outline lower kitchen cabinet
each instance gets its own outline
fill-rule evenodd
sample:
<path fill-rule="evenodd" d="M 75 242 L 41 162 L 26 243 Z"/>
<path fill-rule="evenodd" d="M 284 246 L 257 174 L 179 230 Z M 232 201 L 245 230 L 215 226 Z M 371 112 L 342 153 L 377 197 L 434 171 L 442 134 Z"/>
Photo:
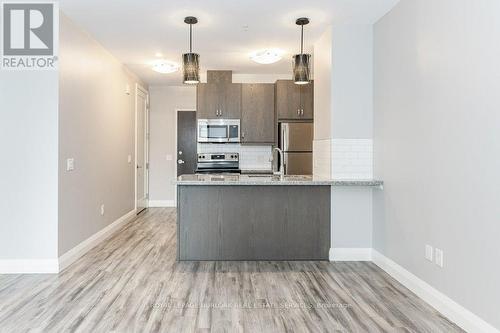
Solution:
<path fill-rule="evenodd" d="M 241 143 L 274 143 L 275 137 L 275 121 L 274 100 L 275 96 L 274 89 L 274 84 L 242 84 L 242 91 L 241 128 Z"/>
<path fill-rule="evenodd" d="M 268 185 L 258 186 L 214 185 L 178 185 L 178 235 L 178 248 L 177 259 L 181 261 L 190 260 L 328 260 L 330 245 L 330 206 L 331 190 L 330 186 L 295 186 L 291 185 L 279 186 Z"/>

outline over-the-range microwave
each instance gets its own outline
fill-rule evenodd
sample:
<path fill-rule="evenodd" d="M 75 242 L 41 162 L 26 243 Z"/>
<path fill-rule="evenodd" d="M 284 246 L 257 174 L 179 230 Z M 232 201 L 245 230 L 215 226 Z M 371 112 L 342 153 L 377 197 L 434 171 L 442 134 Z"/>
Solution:
<path fill-rule="evenodd" d="M 198 119 L 198 125 L 197 132 L 198 142 L 205 143 L 240 143 L 240 119 Z"/>

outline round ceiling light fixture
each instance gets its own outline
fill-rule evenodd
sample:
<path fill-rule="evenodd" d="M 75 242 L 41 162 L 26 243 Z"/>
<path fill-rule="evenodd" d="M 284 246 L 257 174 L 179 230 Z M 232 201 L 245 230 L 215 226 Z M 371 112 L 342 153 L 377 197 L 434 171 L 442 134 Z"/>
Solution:
<path fill-rule="evenodd" d="M 262 64 L 271 64 L 277 62 L 282 59 L 284 52 L 283 50 L 275 48 L 271 48 L 273 49 L 268 49 L 260 50 L 255 52 L 250 55 L 250 59 L 257 63 Z"/>
<path fill-rule="evenodd" d="M 301 26 L 301 35 L 300 54 L 293 55 L 293 79 L 295 84 L 301 85 L 310 83 L 310 62 L 311 54 L 303 54 L 303 35 L 304 25 L 306 25 L 310 22 L 308 18 L 299 18 L 296 20 L 296 24 Z"/>
<path fill-rule="evenodd" d="M 152 66 L 152 70 L 159 73 L 166 74 L 175 72 L 179 70 L 180 66 L 180 65 L 174 62 L 169 61 L 165 60 L 162 60 L 157 62 Z"/>
<path fill-rule="evenodd" d="M 182 54 L 183 64 L 183 84 L 197 84 L 200 82 L 199 69 L 199 54 L 192 52 L 192 25 L 198 22 L 197 18 L 192 16 L 187 16 L 189 17 L 185 17 L 184 22 L 189 25 L 189 53 Z"/>

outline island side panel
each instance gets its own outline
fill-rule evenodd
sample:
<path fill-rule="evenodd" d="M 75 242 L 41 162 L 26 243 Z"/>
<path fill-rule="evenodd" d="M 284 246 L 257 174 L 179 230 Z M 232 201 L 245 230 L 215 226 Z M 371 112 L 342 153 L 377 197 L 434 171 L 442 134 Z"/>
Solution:
<path fill-rule="evenodd" d="M 223 185 L 195 186 L 179 186 L 178 205 L 179 210 L 178 221 L 179 260 L 328 260 L 328 253 L 330 246 L 330 186 L 231 186 Z"/>
<path fill-rule="evenodd" d="M 221 211 L 222 207 L 221 198 L 221 192 L 218 186 L 178 186 L 178 252 L 177 256 L 178 260 L 209 260 L 209 258 L 218 258 L 222 257 L 222 226 Z"/>

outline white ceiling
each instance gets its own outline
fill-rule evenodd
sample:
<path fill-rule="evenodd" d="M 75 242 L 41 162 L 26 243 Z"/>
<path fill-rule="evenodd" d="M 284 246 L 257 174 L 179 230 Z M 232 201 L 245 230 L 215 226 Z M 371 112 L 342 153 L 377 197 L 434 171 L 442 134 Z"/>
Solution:
<path fill-rule="evenodd" d="M 189 28 L 183 21 L 185 16 L 198 16 L 199 23 L 193 26 L 193 52 L 200 53 L 202 73 L 207 69 L 230 69 L 239 74 L 282 74 L 291 73 L 291 55 L 299 51 L 300 35 L 299 27 L 294 24 L 297 17 L 309 17 L 311 23 L 305 27 L 304 38 L 307 51 L 311 52 L 313 43 L 329 24 L 353 24 L 374 23 L 400 0 L 207 0 L 60 0 L 60 6 L 62 11 L 75 22 L 87 31 L 116 57 L 150 85 L 181 85 L 181 73 L 161 74 L 151 71 L 151 64 L 159 59 L 155 54 L 162 53 L 162 58 L 181 63 L 181 54 L 188 51 L 188 40 Z M 265 65 L 256 64 L 249 59 L 249 53 L 262 48 L 282 48 L 286 53 L 283 59 L 275 64 Z"/>

